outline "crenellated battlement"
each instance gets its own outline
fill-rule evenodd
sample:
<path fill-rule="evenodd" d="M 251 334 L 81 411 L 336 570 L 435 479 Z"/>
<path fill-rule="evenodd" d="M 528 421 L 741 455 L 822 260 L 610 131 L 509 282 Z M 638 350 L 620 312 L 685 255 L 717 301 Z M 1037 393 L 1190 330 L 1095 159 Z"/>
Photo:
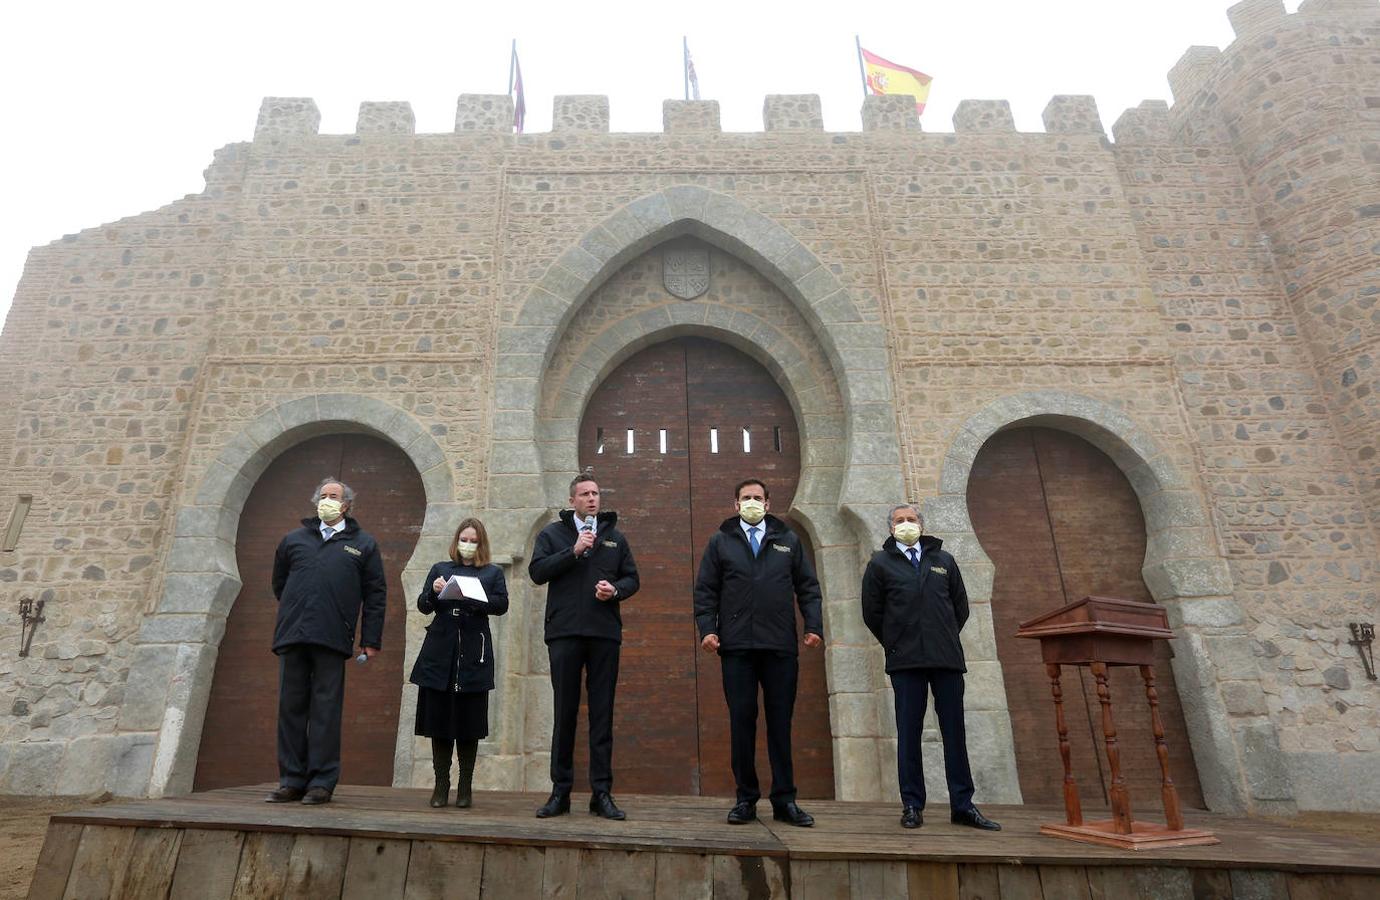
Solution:
<path fill-rule="evenodd" d="M 1190 46 L 1167 73 L 1174 105 L 1151 99 L 1123 112 L 1111 130 L 1116 143 L 1224 141 L 1221 131 L 1203 114 L 1197 99 L 1226 71 L 1226 61 L 1243 41 L 1256 40 L 1290 23 L 1317 17 L 1380 17 L 1380 0 L 1303 0 L 1297 13 L 1288 14 L 1282 0 L 1242 0 L 1225 11 L 1237 38 L 1225 51 L 1213 46 Z M 263 99 L 254 134 L 255 141 L 298 138 L 319 133 L 320 113 L 312 98 L 270 97 Z M 824 120 L 818 94 L 779 94 L 764 97 L 761 130 L 770 133 L 824 133 Z M 454 133 L 478 132 L 512 134 L 513 98 L 500 94 L 461 94 L 457 100 Z M 609 99 L 607 95 L 556 95 L 553 100 L 552 133 L 609 134 Z M 1106 135 L 1095 101 L 1089 95 L 1057 95 L 1045 107 L 1042 117 L 1046 134 Z M 921 133 L 922 125 L 909 96 L 868 96 L 861 109 L 862 133 Z M 718 100 L 665 100 L 661 111 L 664 134 L 723 134 Z M 1008 100 L 964 99 L 957 106 L 952 119 L 955 132 L 962 134 L 1000 134 L 1017 132 Z M 415 117 L 409 102 L 361 102 L 356 134 L 415 134 Z"/>

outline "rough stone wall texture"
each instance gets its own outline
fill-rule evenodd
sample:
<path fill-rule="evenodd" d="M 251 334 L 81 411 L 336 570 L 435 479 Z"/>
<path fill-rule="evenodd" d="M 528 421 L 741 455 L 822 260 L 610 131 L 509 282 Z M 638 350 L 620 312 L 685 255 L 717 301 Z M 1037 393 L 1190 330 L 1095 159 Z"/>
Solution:
<path fill-rule="evenodd" d="M 1176 67 L 1173 147 L 1118 148 L 1147 254 L 1181 368 L 1186 408 L 1194 425 L 1239 599 L 1251 623 L 1269 713 L 1276 724 L 1300 802 L 1322 808 L 1374 805 L 1372 758 L 1380 745 L 1375 687 L 1356 671 L 1346 622 L 1374 620 L 1377 607 L 1377 524 L 1380 520 L 1380 401 L 1376 354 L 1380 341 L 1380 205 L 1380 132 L 1377 128 L 1380 14 L 1374 3 L 1303 3 L 1297 15 L 1286 16 L 1279 2 L 1254 2 L 1232 7 L 1237 39 L 1223 54 L 1192 47 Z M 1254 694 L 1237 699 L 1244 705 L 1257 704 Z"/>
<path fill-rule="evenodd" d="M 284 402 L 330 394 L 383 400 L 444 457 L 444 496 L 427 496 L 453 512 L 534 506 L 495 497 L 492 486 L 511 461 L 491 456 L 499 353 L 537 354 L 544 391 L 536 416 L 550 428 L 569 415 L 557 392 L 578 372 L 581 354 L 657 308 L 692 309 L 654 291 L 659 253 L 638 249 L 542 347 L 499 347 L 499 327 L 514 324 L 535 285 L 563 280 L 581 290 L 588 275 L 552 265 L 573 246 L 623 246 L 599 224 L 648 193 L 687 184 L 725 196 L 782 227 L 829 269 L 864 324 L 883 325 L 906 487 L 917 498 L 945 492 L 964 424 L 1000 398 L 1041 389 L 1080 395 L 1135 422 L 1209 512 L 1205 523 L 1184 512 L 1194 546 L 1173 552 L 1227 560 L 1218 619 L 1183 619 L 1202 653 L 1180 691 L 1217 691 L 1239 737 L 1215 764 L 1252 784 L 1253 796 L 1322 807 L 1379 809 L 1380 757 L 1376 687 L 1361 677 L 1344 623 L 1375 619 L 1380 491 L 1375 353 L 1376 147 L 1376 6 L 1319 3 L 1290 17 L 1266 3 L 1235 10 L 1249 31 L 1219 55 L 1197 48 L 1175 68 L 1175 108 L 1149 102 L 1121 117 L 1108 145 L 1089 98 L 1059 98 L 1047 112 L 1048 134 L 1016 134 L 1003 101 L 967 103 L 958 134 L 921 134 L 898 109 L 872 103 L 865 133 L 823 134 L 817 97 L 769 97 L 761 134 L 720 134 L 710 104 L 668 104 L 666 135 L 609 134 L 603 98 L 562 97 L 556 133 L 506 135 L 507 98 L 462 96 L 454 135 L 411 135 L 402 104 L 366 104 L 358 135 L 317 135 L 315 104 L 294 97 L 266 100 L 254 141 L 219 150 L 201 195 L 34 250 L 0 342 L 0 373 L 13 388 L 0 403 L 0 515 L 20 492 L 35 498 L 19 549 L 0 559 L 0 791 L 144 793 L 158 764 L 158 718 L 129 712 L 156 699 L 127 697 L 138 635 L 169 577 L 173 525 L 239 438 Z M 850 614 L 856 595 L 840 588 L 830 614 L 837 764 L 852 796 L 877 795 L 888 783 L 890 714 L 878 667 Z M 481 784 L 541 788 L 549 720 L 534 591 L 518 589 L 504 639 L 511 663 Z M 715 292 L 696 308 L 752 312 L 780 334 L 818 387 L 819 428 L 836 427 L 844 395 L 815 323 L 760 272 L 721 249 L 712 250 Z M 172 671 L 206 673 L 218 634 L 214 620 L 182 639 L 147 630 Z M 28 594 L 49 600 L 30 658 L 19 659 L 15 600 Z M 824 547 L 834 585 L 848 581 L 855 556 Z M 1278 742 L 1289 774 L 1282 780 L 1254 761 Z M 1252 639 L 1245 654 L 1211 629 L 1236 627 L 1242 617 Z M 996 660 L 976 653 L 974 681 L 1000 686 Z M 999 744 L 1003 705 L 976 730 Z M 417 754 L 400 741 L 400 781 Z"/>

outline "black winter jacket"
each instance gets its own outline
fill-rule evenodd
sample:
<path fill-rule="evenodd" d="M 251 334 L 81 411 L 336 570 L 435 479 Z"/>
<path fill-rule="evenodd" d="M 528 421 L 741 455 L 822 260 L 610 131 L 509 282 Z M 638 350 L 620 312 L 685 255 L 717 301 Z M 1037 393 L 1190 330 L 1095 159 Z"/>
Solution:
<path fill-rule="evenodd" d="M 922 548 L 920 571 L 916 570 L 893 537 L 887 537 L 882 549 L 873 554 L 864 574 L 861 590 L 862 613 L 865 624 L 885 649 L 887 673 L 914 668 L 934 668 L 967 672 L 959 634 L 969 616 L 968 599 L 960 571 L 952 555 L 941 549 L 942 540 L 929 536 L 921 536 L 919 543 Z"/>
<path fill-rule="evenodd" d="M 417 609 L 424 614 L 436 614 L 426 628 L 425 637 L 409 678 L 410 682 L 429 689 L 468 692 L 492 691 L 495 684 L 495 655 L 488 617 L 505 615 L 510 605 L 502 569 L 493 563 L 479 568 L 446 560 L 431 566 L 416 602 Z M 489 603 L 463 598 L 456 600 L 440 600 L 432 587 L 436 578 L 448 579 L 453 575 L 477 577 L 483 586 Z"/>
<path fill-rule="evenodd" d="M 620 604 L 635 594 L 640 585 L 637 569 L 626 539 L 616 528 L 617 515 L 613 512 L 600 512 L 596 520 L 596 539 L 588 556 L 577 558 L 571 551 L 579 533 L 572 509 L 561 510 L 558 521 L 546 526 L 537 537 L 529 566 L 529 574 L 534 583 L 548 585 L 545 619 L 545 641 L 578 636 L 610 639 L 621 642 L 621 624 Z M 617 595 L 609 601 L 598 601 L 593 588 L 601 580 L 607 580 L 617 589 Z"/>
<path fill-rule="evenodd" d="M 355 519 L 346 516 L 346 528 L 326 542 L 320 534 L 321 519 L 314 517 L 302 520 L 302 527 L 285 535 L 275 553 L 272 586 L 279 603 L 272 649 L 276 654 L 293 644 L 322 645 L 347 656 L 352 655 L 356 623 L 363 611 L 360 644 L 364 647 L 381 648 L 386 602 L 386 582 L 382 559 L 375 539 L 361 529 Z"/>
<path fill-rule="evenodd" d="M 767 515 L 761 524 L 765 529 L 756 558 L 737 516 L 725 520 L 709 541 L 701 560 L 694 591 L 694 613 L 701 640 L 710 633 L 719 635 L 720 653 L 763 648 L 798 655 L 795 608 L 798 603 L 806 632 L 823 636 L 821 595 L 817 577 L 797 535 L 775 516 Z"/>

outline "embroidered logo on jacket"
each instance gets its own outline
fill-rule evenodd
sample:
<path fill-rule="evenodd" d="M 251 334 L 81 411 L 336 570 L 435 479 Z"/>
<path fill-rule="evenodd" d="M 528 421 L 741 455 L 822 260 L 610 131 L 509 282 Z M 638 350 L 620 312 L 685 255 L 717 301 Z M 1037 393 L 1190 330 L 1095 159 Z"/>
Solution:
<path fill-rule="evenodd" d="M 790 547 L 778 544 L 773 544 L 772 547 L 775 550 L 789 554 L 791 551 Z"/>
<path fill-rule="evenodd" d="M 602 546 L 610 548 L 617 548 L 618 546 L 617 541 L 607 540 L 602 540 Z"/>
<path fill-rule="evenodd" d="M 943 567 L 939 566 L 931 566 L 931 572 L 943 575 L 947 575 L 947 569 Z"/>
<path fill-rule="evenodd" d="M 357 557 L 362 556 L 361 551 L 355 548 L 346 545 L 342 547 L 346 552 L 352 555 Z"/>

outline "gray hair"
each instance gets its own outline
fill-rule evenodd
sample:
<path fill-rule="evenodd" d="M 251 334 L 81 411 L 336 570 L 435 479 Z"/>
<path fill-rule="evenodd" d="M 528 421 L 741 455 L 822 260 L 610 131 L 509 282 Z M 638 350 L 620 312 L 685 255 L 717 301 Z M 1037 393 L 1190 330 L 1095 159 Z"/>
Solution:
<path fill-rule="evenodd" d="M 904 509 L 908 509 L 915 513 L 918 519 L 920 527 L 923 531 L 925 519 L 923 515 L 915 504 L 907 503 L 892 506 L 887 515 L 886 527 L 889 532 L 893 526 L 893 518 L 896 511 Z"/>
<path fill-rule="evenodd" d="M 352 506 L 355 498 L 355 491 L 340 479 L 333 477 L 326 477 L 318 484 L 309 501 L 310 505 L 314 508 L 317 504 L 321 496 L 321 492 L 328 484 L 339 484 L 341 487 L 345 504 Z"/>

